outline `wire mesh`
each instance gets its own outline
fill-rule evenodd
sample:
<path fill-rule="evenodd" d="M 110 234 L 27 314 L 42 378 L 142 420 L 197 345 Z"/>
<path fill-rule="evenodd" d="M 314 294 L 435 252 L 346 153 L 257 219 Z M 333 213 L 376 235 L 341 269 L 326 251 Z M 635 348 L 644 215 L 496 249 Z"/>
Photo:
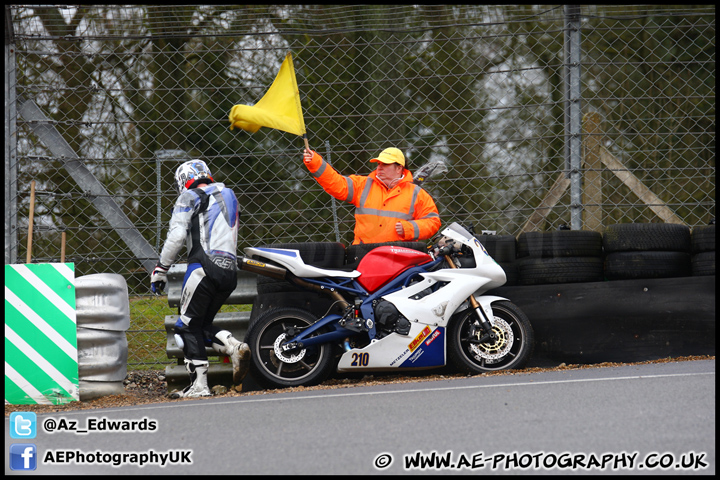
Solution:
<path fill-rule="evenodd" d="M 610 223 L 679 221 L 695 228 L 714 219 L 715 199 L 715 7 L 711 5 L 583 5 L 572 19 L 566 7 L 543 5 L 79 5 L 75 6 L 9 5 L 5 12 L 12 20 L 6 91 L 6 263 L 15 263 L 27 254 L 31 180 L 36 182 L 32 259 L 36 262 L 59 262 L 62 232 L 66 232 L 65 261 L 75 262 L 76 275 L 107 272 L 125 275 L 134 304 L 148 304 L 148 271 L 117 229 L 95 208 L 95 197 L 68 173 L 67 159 L 58 157 L 36 133 L 36 124 L 15 113 L 21 99 L 36 103 L 78 158 L 156 252 L 161 248 L 176 194 L 172 182 L 174 169 L 186 158 L 203 158 L 216 178 L 235 189 L 242 209 L 239 248 L 277 242 L 339 241 L 351 244 L 354 218 L 352 206 L 334 200 L 311 178 L 301 160 L 304 143 L 298 136 L 263 127 L 255 134 L 229 129 L 228 113 L 234 104 L 254 105 L 266 92 L 288 51 L 292 53 L 310 145 L 343 174 L 369 174 L 374 166 L 367 161 L 389 146 L 403 150 L 412 172 L 429 161 L 443 161 L 448 171 L 423 184 L 438 206 L 443 224 L 458 221 L 503 235 L 570 225 L 573 208 L 582 213 L 581 228 L 600 231 Z M 132 317 L 129 365 L 152 366 L 162 364 L 164 309 L 150 306 Z M 581 102 L 582 164 L 573 170 L 568 158 L 567 108 L 571 101 Z M 581 98 L 567 98 L 567 73 L 574 66 L 579 72 Z M 579 204 L 572 199 L 566 178 L 579 173 L 582 197 Z M 580 64 L 569 63 L 568 48 L 578 49 Z M 568 34 L 579 31 L 580 44 L 568 46 Z"/>

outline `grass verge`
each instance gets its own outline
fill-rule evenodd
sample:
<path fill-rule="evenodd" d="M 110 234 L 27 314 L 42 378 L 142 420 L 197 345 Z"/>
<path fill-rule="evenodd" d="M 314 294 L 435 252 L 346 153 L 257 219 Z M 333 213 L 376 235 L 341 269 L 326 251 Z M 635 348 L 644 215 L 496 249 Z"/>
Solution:
<path fill-rule="evenodd" d="M 131 296 L 129 300 L 130 312 L 130 327 L 127 332 L 128 348 L 128 370 L 164 370 L 165 366 L 176 363 L 176 359 L 167 358 L 166 350 L 167 336 L 164 325 L 165 317 L 169 315 L 177 315 L 177 309 L 169 306 L 166 296 Z M 224 305 L 219 312 L 251 311 L 253 305 Z"/>

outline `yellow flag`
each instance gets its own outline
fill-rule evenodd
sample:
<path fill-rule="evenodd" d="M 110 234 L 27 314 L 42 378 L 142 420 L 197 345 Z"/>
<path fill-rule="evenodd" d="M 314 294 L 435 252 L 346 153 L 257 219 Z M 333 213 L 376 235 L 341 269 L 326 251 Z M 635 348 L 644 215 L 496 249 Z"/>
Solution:
<path fill-rule="evenodd" d="M 251 133 L 255 133 L 262 127 L 269 127 L 302 136 L 306 133 L 297 83 L 292 60 L 292 55 L 288 53 L 280 68 L 279 72 L 270 88 L 260 101 L 253 106 L 243 105 L 236 105 L 232 107 L 229 117 L 231 131 L 235 126 Z"/>

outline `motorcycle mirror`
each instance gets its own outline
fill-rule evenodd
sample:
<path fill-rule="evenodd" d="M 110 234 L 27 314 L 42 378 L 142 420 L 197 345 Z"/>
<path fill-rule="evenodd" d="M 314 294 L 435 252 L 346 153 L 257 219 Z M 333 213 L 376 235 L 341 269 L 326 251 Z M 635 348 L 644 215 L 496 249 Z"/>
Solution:
<path fill-rule="evenodd" d="M 448 168 L 442 160 L 433 160 L 418 168 L 413 175 L 413 179 L 414 183 L 420 185 L 432 177 L 447 172 Z"/>

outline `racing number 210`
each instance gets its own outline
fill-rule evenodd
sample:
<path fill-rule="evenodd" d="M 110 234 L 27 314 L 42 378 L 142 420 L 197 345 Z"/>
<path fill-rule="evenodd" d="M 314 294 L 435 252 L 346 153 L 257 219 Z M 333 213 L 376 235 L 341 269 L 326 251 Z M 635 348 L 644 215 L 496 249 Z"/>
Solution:
<path fill-rule="evenodd" d="M 367 366 L 369 362 L 369 353 L 365 352 L 363 353 L 353 353 L 352 355 L 353 359 L 351 363 L 351 366 Z"/>

